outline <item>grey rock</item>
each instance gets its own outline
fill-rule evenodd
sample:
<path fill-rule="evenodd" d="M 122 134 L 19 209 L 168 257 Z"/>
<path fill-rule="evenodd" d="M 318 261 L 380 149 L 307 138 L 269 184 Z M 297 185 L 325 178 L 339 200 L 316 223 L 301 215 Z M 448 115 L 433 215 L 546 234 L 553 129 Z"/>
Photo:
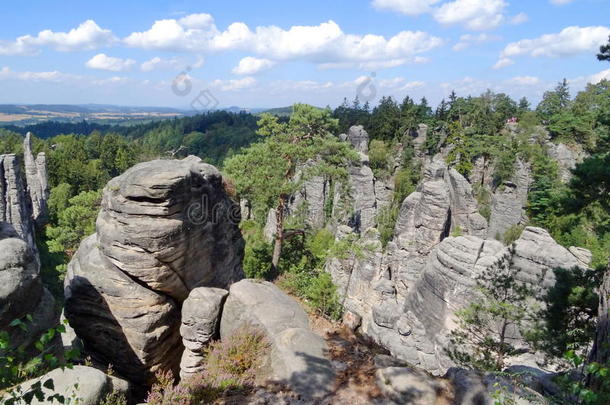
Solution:
<path fill-rule="evenodd" d="M 383 394 L 396 404 L 429 405 L 434 405 L 437 400 L 438 394 L 443 388 L 441 382 L 436 379 L 425 374 L 425 373 L 415 369 L 406 367 L 390 367 L 377 370 L 376 375 L 377 384 Z"/>
<path fill-rule="evenodd" d="M 507 378 L 489 373 L 485 374 L 472 370 L 468 370 L 455 368 L 451 368 L 444 377 L 450 380 L 454 388 L 455 397 L 454 401 L 458 404 L 469 405 L 494 405 L 499 400 L 518 405 L 543 404 L 549 403 L 545 398 L 533 390 L 515 384 Z"/>
<path fill-rule="evenodd" d="M 47 216 L 47 203 L 49 196 L 49 192 L 46 167 L 46 156 L 44 152 L 39 153 L 35 160 L 32 152 L 31 137 L 31 133 L 27 132 L 24 142 L 24 158 L 25 174 L 27 186 L 27 190 L 32 204 L 32 217 L 35 222 L 40 225 L 46 222 Z"/>
<path fill-rule="evenodd" d="M 572 176 L 571 170 L 575 168 L 577 164 L 582 162 L 586 156 L 586 154 L 579 145 L 567 145 L 562 143 L 556 144 L 549 141 L 547 144 L 548 155 L 558 163 L 560 178 L 564 183 L 569 181 Z"/>
<path fill-rule="evenodd" d="M 71 403 L 75 402 L 81 405 L 97 405 L 109 394 L 114 392 L 121 393 L 128 395 L 129 385 L 126 381 L 105 374 L 101 371 L 94 368 L 77 365 L 72 368 L 58 369 L 53 370 L 41 377 L 25 382 L 19 386 L 19 390 L 23 393 L 31 391 L 34 384 L 38 382 L 44 383 L 50 380 L 53 384 L 53 389 L 42 388 L 45 399 L 54 395 L 60 395 Z M 34 405 L 53 403 L 58 401 L 40 401 L 34 398 L 31 404 Z"/>
<path fill-rule="evenodd" d="M 263 234 L 267 242 L 272 242 L 275 237 L 277 226 L 276 210 L 272 208 L 268 210 L 266 222 L 263 230 Z"/>
<path fill-rule="evenodd" d="M 199 287 L 192 290 L 188 297 L 183 303 L 181 314 L 181 323 L 180 332 L 185 350 L 184 350 L 180 366 L 181 369 L 180 374 L 183 379 L 198 372 L 202 371 L 203 354 L 201 350 L 217 335 L 220 322 L 220 316 L 223 304 L 228 294 L 227 290 L 216 288 Z"/>
<path fill-rule="evenodd" d="M 349 311 L 345 311 L 342 317 L 342 324 L 346 326 L 349 330 L 355 331 L 361 324 L 362 320 L 361 316 L 353 312 L 348 310 Z"/>
<path fill-rule="evenodd" d="M 309 329 L 308 317 L 298 303 L 290 298 L 271 283 L 252 280 L 243 280 L 232 285 L 223 309 L 220 331 L 222 339 L 233 334 L 241 327 L 248 325 L 260 328 L 270 340 L 271 346 L 270 362 L 272 379 L 285 383 L 302 396 L 310 399 L 321 399 L 331 391 L 334 380 L 334 375 L 330 361 L 325 358 L 326 346 L 324 340 Z"/>
<path fill-rule="evenodd" d="M 569 252 L 573 254 L 578 260 L 583 267 L 588 267 L 591 265 L 592 257 L 592 253 L 588 250 L 583 248 L 572 246 L 568 248 Z"/>
<path fill-rule="evenodd" d="M 489 238 L 494 238 L 501 240 L 507 230 L 516 225 L 527 223 L 527 217 L 525 211 L 527 204 L 527 197 L 532 181 L 529 165 L 517 160 L 516 165 L 517 167 L 514 182 L 506 182 L 495 190 L 492 196 L 491 207 L 491 214 L 487 236 Z"/>
<path fill-rule="evenodd" d="M 85 351 L 101 364 L 112 364 L 118 373 L 137 383 L 147 383 L 157 369 L 178 370 L 182 349 L 179 332 L 180 320 L 179 307 L 193 289 L 200 287 L 226 288 L 233 282 L 242 278 L 243 239 L 239 230 L 239 206 L 228 197 L 223 188 L 222 179 L 217 169 L 193 157 L 180 160 L 159 160 L 138 164 L 109 182 L 104 189 L 101 209 L 96 222 L 96 233 L 83 241 L 69 264 L 65 282 L 66 316 L 79 337 L 83 340 Z"/>
<path fill-rule="evenodd" d="M 360 124 L 349 128 L 347 135 L 347 139 L 357 151 L 363 154 L 368 155 L 368 151 L 369 135 Z"/>

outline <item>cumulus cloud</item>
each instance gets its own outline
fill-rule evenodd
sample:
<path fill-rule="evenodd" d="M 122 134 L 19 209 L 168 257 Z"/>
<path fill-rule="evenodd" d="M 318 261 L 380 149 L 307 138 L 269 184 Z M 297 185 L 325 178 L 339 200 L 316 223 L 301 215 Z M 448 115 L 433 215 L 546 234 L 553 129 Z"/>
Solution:
<path fill-rule="evenodd" d="M 458 0 L 446 1 L 440 4 L 440 0 L 373 0 L 372 4 L 374 8 L 391 10 L 406 15 L 417 15 L 427 13 L 431 14 L 436 21 L 445 25 L 461 25 L 471 30 L 487 30 L 495 28 L 504 23 L 519 24 L 527 21 L 528 17 L 525 13 L 521 13 L 509 18 L 506 14 L 506 10 L 508 3 L 504 0 Z"/>
<path fill-rule="evenodd" d="M 262 59 L 251 57 L 245 57 L 240 60 L 238 65 L 232 71 L 233 73 L 241 75 L 250 75 L 258 73 L 264 70 L 270 69 L 276 63 L 268 59 Z"/>
<path fill-rule="evenodd" d="M 385 9 L 398 12 L 407 15 L 417 15 L 430 12 L 432 11 L 432 5 L 439 2 L 439 0 L 373 0 L 372 6 L 378 9 Z"/>
<path fill-rule="evenodd" d="M 39 32 L 37 36 L 27 35 L 19 37 L 14 41 L 0 41 L 0 55 L 33 55 L 38 53 L 41 47 L 47 46 L 58 51 L 75 51 L 92 50 L 111 45 L 118 40 L 110 30 L 101 28 L 92 20 L 88 20 L 67 32 L 54 32 L 50 30 L 44 30 Z"/>
<path fill-rule="evenodd" d="M 103 53 L 101 53 L 94 56 L 89 60 L 85 64 L 88 68 L 100 70 L 104 70 L 116 72 L 129 70 L 136 62 L 132 59 L 123 59 L 115 57 L 108 56 Z"/>
<path fill-rule="evenodd" d="M 493 65 L 493 69 L 500 69 L 514 64 L 515 63 L 512 59 L 508 58 L 501 58 Z"/>
<path fill-rule="evenodd" d="M 598 50 L 599 46 L 605 43 L 610 33 L 610 28 L 602 26 L 591 26 L 587 27 L 571 26 L 565 28 L 559 33 L 546 34 L 534 39 L 524 39 L 517 42 L 509 43 L 501 53 L 500 58 L 511 58 L 517 56 L 527 55 L 533 57 L 563 57 L 576 55 L 582 53 L 593 53 Z"/>
<path fill-rule="evenodd" d="M 540 79 L 538 77 L 530 76 L 518 76 L 512 78 L 508 80 L 509 83 L 520 86 L 529 86 L 534 85 L 540 83 Z"/>
<path fill-rule="evenodd" d="M 240 50 L 252 52 L 262 59 L 274 62 L 290 60 L 304 60 L 319 64 L 346 64 L 380 62 L 391 60 L 403 63 L 413 59 L 415 55 L 434 49 L 443 43 L 442 39 L 421 31 L 402 31 L 389 38 L 383 36 L 369 34 L 365 35 L 345 34 L 333 20 L 314 26 L 295 26 L 285 29 L 275 26 L 261 26 L 251 29 L 246 24 L 239 22 L 232 23 L 223 32 L 217 28 L 207 13 L 204 18 L 200 15 L 188 16 L 178 20 L 170 19 L 156 21 L 148 31 L 134 32 L 123 40 L 127 45 L 146 49 L 182 52 Z"/>
<path fill-rule="evenodd" d="M 154 70 L 165 69 L 174 69 L 179 67 L 180 63 L 176 58 L 165 59 L 158 57 L 154 57 L 149 60 L 141 63 L 140 69 L 145 72 L 149 72 Z"/>
<path fill-rule="evenodd" d="M 494 28 L 502 24 L 507 19 L 504 13 L 508 3 L 503 0 L 456 0 L 454 1 L 442 4 L 439 8 L 434 11 L 434 18 L 439 22 L 446 25 L 453 25 L 460 24 L 471 30 L 486 30 Z"/>
<path fill-rule="evenodd" d="M 255 86 L 257 82 L 255 78 L 251 77 L 246 77 L 241 79 L 221 80 L 219 79 L 215 80 L 211 83 L 213 87 L 220 89 L 222 91 L 234 91 L 247 89 Z"/>
<path fill-rule="evenodd" d="M 27 81 L 36 82 L 55 82 L 57 83 L 80 79 L 80 76 L 64 73 L 56 70 L 52 71 L 35 72 L 27 71 L 20 72 L 11 70 L 9 67 L 5 66 L 0 71 L 0 80 L 6 79 Z"/>
<path fill-rule="evenodd" d="M 477 35 L 469 34 L 465 34 L 460 37 L 460 41 L 451 48 L 455 51 L 460 51 L 465 49 L 473 45 L 486 43 L 488 42 L 497 41 L 501 39 L 501 37 L 496 35 L 492 35 L 483 33 Z"/>

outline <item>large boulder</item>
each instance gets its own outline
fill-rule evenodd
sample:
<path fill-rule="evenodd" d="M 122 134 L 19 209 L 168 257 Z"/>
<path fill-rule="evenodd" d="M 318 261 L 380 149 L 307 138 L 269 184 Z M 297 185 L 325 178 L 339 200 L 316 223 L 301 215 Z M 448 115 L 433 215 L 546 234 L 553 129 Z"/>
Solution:
<path fill-rule="evenodd" d="M 12 346 L 23 345 L 27 346 L 35 341 L 43 332 L 56 325 L 58 319 L 58 315 L 55 310 L 55 302 L 53 296 L 43 287 L 39 273 L 38 257 L 20 236 L 10 223 L 0 221 L 0 329 L 9 331 Z M 25 332 L 18 328 L 9 328 L 9 324 L 14 320 L 22 318 L 28 314 L 32 320 L 26 323 L 27 328 Z"/>
<path fill-rule="evenodd" d="M 222 339 L 231 335 L 244 326 L 250 325 L 261 329 L 269 339 L 271 346 L 271 352 L 268 359 L 270 366 L 269 380 L 286 384 L 303 397 L 309 400 L 318 400 L 329 394 L 334 382 L 334 374 L 330 361 L 324 356 L 327 349 L 324 340 L 309 329 L 308 317 L 299 304 L 269 282 L 258 281 L 247 279 L 232 285 L 223 309 L 220 330 Z"/>
<path fill-rule="evenodd" d="M 129 392 L 129 384 L 125 381 L 115 377 L 108 375 L 97 369 L 89 367 L 77 365 L 72 368 L 56 369 L 38 378 L 26 382 L 17 387 L 15 391 L 24 394 L 31 392 L 41 392 L 45 400 L 39 401 L 35 396 L 29 404 L 34 405 L 39 405 L 53 403 L 60 403 L 59 399 L 48 399 L 53 398 L 63 397 L 66 403 L 77 403 L 80 405 L 96 405 L 102 402 L 108 394 L 115 393 L 124 394 L 127 399 Z M 35 385 L 40 384 L 39 389 Z"/>
<path fill-rule="evenodd" d="M 101 209 L 96 222 L 96 233 L 83 241 L 68 267 L 65 283 L 65 314 L 76 333 L 83 341 L 85 350 L 94 360 L 103 364 L 111 363 L 117 372 L 135 382 L 148 382 L 157 369 L 178 370 L 182 349 L 180 342 L 180 305 L 196 287 L 228 288 L 231 283 L 244 277 L 241 265 L 244 244 L 239 228 L 239 206 L 229 198 L 224 190 L 222 178 L 217 169 L 191 156 L 182 160 L 158 160 L 139 164 L 109 182 L 104 189 Z"/>

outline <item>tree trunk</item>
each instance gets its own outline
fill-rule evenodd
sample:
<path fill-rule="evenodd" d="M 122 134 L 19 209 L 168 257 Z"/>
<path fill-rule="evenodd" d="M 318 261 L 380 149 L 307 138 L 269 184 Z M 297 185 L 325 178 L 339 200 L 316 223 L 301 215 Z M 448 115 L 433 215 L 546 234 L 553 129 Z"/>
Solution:
<path fill-rule="evenodd" d="M 603 365 L 607 364 L 610 360 L 610 285 L 610 262 L 601 285 L 599 291 L 599 304 L 596 337 L 591 355 L 591 361 L 599 363 Z"/>
<path fill-rule="evenodd" d="M 281 254 L 282 245 L 284 237 L 283 232 L 284 213 L 285 207 L 285 196 L 280 196 L 279 203 L 276 209 L 276 226 L 274 247 L 273 251 L 272 260 L 272 272 L 274 275 L 278 275 L 278 267 Z"/>

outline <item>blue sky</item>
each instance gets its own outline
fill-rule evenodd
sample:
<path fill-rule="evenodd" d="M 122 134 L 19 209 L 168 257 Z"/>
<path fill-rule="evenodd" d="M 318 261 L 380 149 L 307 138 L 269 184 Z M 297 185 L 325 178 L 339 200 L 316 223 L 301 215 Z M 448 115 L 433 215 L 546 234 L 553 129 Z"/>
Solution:
<path fill-rule="evenodd" d="M 188 108 L 202 91 L 207 91 L 221 106 L 276 107 L 299 101 L 322 106 L 340 104 L 343 98 L 368 97 L 373 104 L 381 95 L 426 97 L 435 105 L 453 89 L 460 95 L 477 95 L 489 88 L 538 102 L 543 92 L 565 76 L 574 90 L 582 89 L 587 82 L 610 77 L 610 64 L 596 61 L 595 52 L 610 34 L 610 0 L 441 0 L 231 1 L 125 1 L 107 0 L 103 2 L 67 1 L 0 2 L 0 103 L 95 103 Z"/>

